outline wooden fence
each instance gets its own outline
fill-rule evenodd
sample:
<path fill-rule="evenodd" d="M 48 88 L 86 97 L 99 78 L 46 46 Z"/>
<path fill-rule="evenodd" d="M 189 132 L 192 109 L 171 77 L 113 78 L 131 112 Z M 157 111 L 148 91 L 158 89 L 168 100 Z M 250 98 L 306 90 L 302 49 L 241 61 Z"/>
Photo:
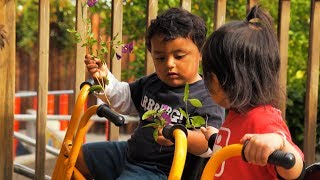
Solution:
<path fill-rule="evenodd" d="M 0 106 L 0 141 L 2 145 L 0 147 L 0 179 L 12 179 L 13 169 L 13 137 L 14 104 L 15 86 L 16 40 L 15 11 L 16 7 L 15 0 L 1 0 L 0 3 Z M 306 164 L 314 163 L 315 159 L 316 129 L 318 98 L 318 87 L 320 47 L 320 0 L 311 0 L 310 29 L 308 71 L 308 75 L 306 91 L 304 149 Z M 35 166 L 36 179 L 44 179 L 45 161 L 45 129 L 46 125 L 48 84 L 49 60 L 49 10 L 50 5 L 49 0 L 39 0 L 39 26 L 38 73 L 37 86 L 38 98 L 38 108 L 36 123 L 36 168 Z M 282 88 L 286 88 L 287 76 L 288 47 L 288 39 L 290 12 L 290 0 L 279 0 L 279 9 L 278 36 L 280 44 L 280 51 L 282 63 L 281 70 L 281 84 Z M 117 40 L 122 41 L 122 36 L 123 0 L 112 0 L 112 26 L 111 37 L 118 33 Z M 75 75 L 75 85 L 74 90 L 76 97 L 79 93 L 79 86 L 85 79 L 85 67 L 82 60 L 85 54 L 86 50 L 78 44 L 76 48 Z M 225 0 L 211 0 L 215 4 L 214 13 L 214 23 L 216 28 L 223 24 L 225 20 L 227 4 Z M 86 11 L 81 15 L 81 3 L 86 3 L 86 0 L 76 0 L 76 28 L 80 33 L 85 33 L 85 27 L 81 20 L 81 16 L 87 17 Z M 150 20 L 156 17 L 158 8 L 158 0 L 147 0 L 147 11 L 146 28 L 149 24 Z M 121 63 L 111 58 L 111 71 L 119 80 L 121 76 Z M 151 74 L 154 70 L 150 54 L 146 49 L 145 66 L 146 74 Z M 110 125 L 110 140 L 117 140 L 120 131 L 114 125 Z M 190 11 L 192 0 L 181 0 L 180 6 Z M 257 3 L 257 0 L 247 0 L 247 9 Z M 285 112 L 285 101 L 283 101 L 281 107 L 282 112 Z M 120 52 L 121 48 L 115 48 L 116 52 Z M 4 47 L 1 47 L 1 39 L 4 43 Z"/>

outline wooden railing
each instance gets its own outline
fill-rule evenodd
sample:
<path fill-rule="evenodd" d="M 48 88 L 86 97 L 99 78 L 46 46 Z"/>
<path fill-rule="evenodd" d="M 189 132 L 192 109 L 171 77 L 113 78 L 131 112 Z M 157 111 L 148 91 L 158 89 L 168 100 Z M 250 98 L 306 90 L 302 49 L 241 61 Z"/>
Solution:
<path fill-rule="evenodd" d="M 14 111 L 15 75 L 16 28 L 15 24 L 16 10 L 15 0 L 1 0 L 0 2 L 0 38 L 5 38 L 4 47 L 0 47 L 0 140 L 1 144 L 0 149 L 0 179 L 12 179 L 13 169 L 13 129 Z M 307 91 L 305 108 L 305 119 L 304 150 L 306 163 L 311 165 L 315 160 L 316 128 L 318 100 L 318 93 L 320 46 L 320 16 L 320 0 L 311 0 L 310 31 L 308 69 Z M 35 171 L 37 179 L 45 179 L 45 133 L 47 109 L 48 77 L 49 29 L 49 0 L 39 0 L 39 49 L 38 53 L 39 57 L 38 62 L 38 103 L 36 139 L 37 140 L 36 153 L 36 164 Z M 282 62 L 280 79 L 282 88 L 286 89 L 287 75 L 288 49 L 288 40 L 290 9 L 290 0 L 279 0 L 279 11 L 278 34 L 280 45 L 280 53 Z M 117 40 L 122 41 L 122 27 L 123 9 L 122 0 L 112 0 L 112 38 L 117 31 Z M 85 67 L 82 60 L 85 54 L 86 50 L 78 44 L 76 48 L 75 75 L 75 85 L 74 90 L 76 98 L 79 93 L 79 86 L 85 79 Z M 214 13 L 214 19 L 215 29 L 225 23 L 227 0 L 211 0 L 215 4 Z M 147 0 L 147 11 L 146 28 L 149 24 L 151 19 L 156 18 L 158 7 L 158 0 Z M 81 3 L 86 3 L 86 0 L 76 0 L 76 7 L 77 10 L 76 15 L 77 20 L 76 29 L 80 32 L 84 33 L 85 26 L 81 20 L 82 16 L 87 17 L 86 11 L 81 15 Z M 121 63 L 111 58 L 111 70 L 115 77 L 120 79 L 121 73 Z M 146 74 L 151 74 L 154 70 L 150 54 L 146 51 L 146 62 L 145 64 Z M 110 140 L 117 140 L 120 131 L 113 125 L 111 125 L 110 134 Z M 191 11 L 191 0 L 181 0 L 180 6 Z M 251 7 L 259 1 L 256 0 L 247 0 L 247 9 Z M 281 109 L 285 118 L 286 101 L 281 102 Z M 116 52 L 122 50 L 118 48 Z M 5 36 L 1 36 L 2 32 Z M 2 25 L 4 26 L 2 31 Z"/>

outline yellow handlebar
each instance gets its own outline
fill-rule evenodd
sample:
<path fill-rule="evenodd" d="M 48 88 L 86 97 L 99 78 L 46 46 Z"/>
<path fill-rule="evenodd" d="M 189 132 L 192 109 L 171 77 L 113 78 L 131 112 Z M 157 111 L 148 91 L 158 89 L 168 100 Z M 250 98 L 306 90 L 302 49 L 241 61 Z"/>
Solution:
<path fill-rule="evenodd" d="M 203 171 L 201 178 L 201 180 L 213 180 L 217 170 L 224 161 L 232 157 L 239 156 L 241 156 L 241 153 L 243 145 L 241 144 L 235 144 L 224 147 L 213 154 L 207 163 Z"/>
<path fill-rule="evenodd" d="M 183 172 L 186 159 L 187 151 L 187 137 L 185 133 L 185 132 L 180 129 L 176 129 L 173 131 L 173 135 L 175 139 L 175 147 L 174 156 L 171 168 L 169 175 L 168 180 L 180 180 Z"/>

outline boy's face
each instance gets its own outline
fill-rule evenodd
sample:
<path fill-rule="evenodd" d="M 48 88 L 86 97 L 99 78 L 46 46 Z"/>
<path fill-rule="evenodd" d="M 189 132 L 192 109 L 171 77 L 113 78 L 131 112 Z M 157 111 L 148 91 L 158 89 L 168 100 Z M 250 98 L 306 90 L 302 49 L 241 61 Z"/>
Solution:
<path fill-rule="evenodd" d="M 152 55 L 155 68 L 157 74 L 160 79 L 169 86 L 174 87 L 182 86 L 187 83 L 191 84 L 201 79 L 200 75 L 198 73 L 199 66 L 199 62 L 201 58 L 201 55 L 197 47 L 190 38 L 177 38 L 173 40 L 167 41 L 163 41 L 163 36 L 154 36 L 151 40 L 151 55 Z"/>

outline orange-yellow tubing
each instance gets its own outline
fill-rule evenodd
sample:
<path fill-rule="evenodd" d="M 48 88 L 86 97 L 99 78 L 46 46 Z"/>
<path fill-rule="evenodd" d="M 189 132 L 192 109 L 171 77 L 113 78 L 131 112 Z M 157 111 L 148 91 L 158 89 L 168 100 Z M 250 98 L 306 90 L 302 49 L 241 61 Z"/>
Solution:
<path fill-rule="evenodd" d="M 175 145 L 174 156 L 171 168 L 169 175 L 168 180 L 180 180 L 182 175 L 186 159 L 187 151 L 187 139 L 186 135 L 183 131 L 179 129 L 175 129 L 173 132 L 173 136 L 175 139 Z"/>
<path fill-rule="evenodd" d="M 241 156 L 241 153 L 243 145 L 241 144 L 234 144 L 227 146 L 219 150 L 213 154 L 207 163 L 203 171 L 201 178 L 201 180 L 213 180 L 216 173 L 216 171 L 224 161 L 232 157 L 239 156 Z"/>
<path fill-rule="evenodd" d="M 80 117 L 82 114 L 84 107 L 85 102 L 87 99 L 89 92 L 90 85 L 86 84 L 81 88 L 81 90 L 77 98 L 76 103 L 74 107 L 73 113 L 72 113 L 69 125 L 68 126 L 67 133 L 66 131 L 65 139 L 72 140 L 74 135 L 75 130 L 77 129 Z"/>
<path fill-rule="evenodd" d="M 66 172 L 68 180 L 71 179 L 73 173 L 77 158 L 78 157 L 81 146 L 83 143 L 83 139 L 87 131 L 87 123 L 91 116 L 95 114 L 99 105 L 93 105 L 86 110 L 82 117 L 77 131 L 71 151 L 69 157 L 68 161 L 66 162 L 67 164 L 67 172 Z"/>
<path fill-rule="evenodd" d="M 65 160 L 69 158 L 64 156 L 68 150 L 64 144 L 66 144 L 66 142 L 72 142 L 73 138 L 73 137 L 78 126 L 80 117 L 82 113 L 84 106 L 84 104 L 88 96 L 89 92 L 90 85 L 86 84 L 81 88 L 81 90 L 77 98 L 71 118 L 64 138 L 62 148 L 61 146 L 60 152 L 58 156 L 54 170 L 52 174 L 52 180 L 59 180 L 63 177 L 65 177 L 65 174 L 66 168 L 64 165 Z"/>

